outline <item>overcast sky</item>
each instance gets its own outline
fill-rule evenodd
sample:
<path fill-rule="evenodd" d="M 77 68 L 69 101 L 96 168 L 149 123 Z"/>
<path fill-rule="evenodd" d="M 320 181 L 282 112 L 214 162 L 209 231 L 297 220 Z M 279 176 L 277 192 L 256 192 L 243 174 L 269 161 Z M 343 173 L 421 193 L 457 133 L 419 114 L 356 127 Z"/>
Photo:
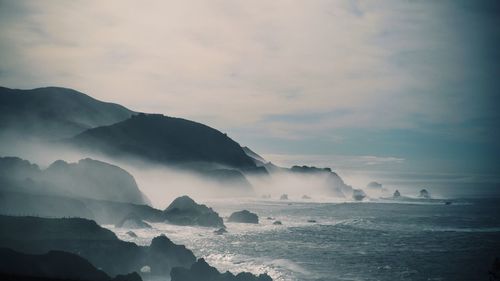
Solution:
<path fill-rule="evenodd" d="M 122 104 L 134 110 L 187 118 L 207 124 L 227 133 L 237 141 L 281 164 L 301 163 L 332 166 L 338 168 L 399 170 L 444 173 L 469 173 L 499 174 L 499 144 L 500 16 L 499 1 L 406 1 L 402 0 L 352 1 L 234 1 L 0 1 L 0 85 L 13 88 L 32 88 L 46 86 L 60 86 L 72 88 L 99 99 Z"/>

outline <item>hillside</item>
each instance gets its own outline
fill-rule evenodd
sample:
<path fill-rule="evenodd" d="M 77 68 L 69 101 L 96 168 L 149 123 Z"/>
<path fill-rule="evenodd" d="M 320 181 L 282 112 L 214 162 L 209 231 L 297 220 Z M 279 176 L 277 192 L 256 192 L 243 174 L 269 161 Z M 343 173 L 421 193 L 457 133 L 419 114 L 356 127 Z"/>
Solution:
<path fill-rule="evenodd" d="M 134 112 L 118 104 L 103 102 L 95 99 L 80 92 L 71 89 L 56 87 L 39 88 L 28 90 L 11 89 L 0 86 L 0 132 L 47 139 L 56 139 L 70 137 L 87 129 L 112 124 L 129 118 Z"/>
<path fill-rule="evenodd" d="M 130 156 L 165 164 L 194 164 L 207 163 L 242 169 L 255 168 L 254 162 L 245 153 L 238 143 L 219 131 L 205 125 L 184 119 L 169 117 L 158 114 L 138 114 L 124 121 L 111 125 L 90 129 L 72 138 L 69 142 L 81 148 L 99 151 L 111 156 L 125 157 Z"/>

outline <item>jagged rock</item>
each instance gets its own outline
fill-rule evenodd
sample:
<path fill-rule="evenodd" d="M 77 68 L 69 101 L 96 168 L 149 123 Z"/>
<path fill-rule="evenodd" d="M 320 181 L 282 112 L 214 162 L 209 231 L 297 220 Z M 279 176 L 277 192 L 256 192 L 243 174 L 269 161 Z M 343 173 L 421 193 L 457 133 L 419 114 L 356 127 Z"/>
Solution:
<path fill-rule="evenodd" d="M 120 228 L 129 228 L 133 229 L 148 228 L 153 228 L 149 224 L 143 221 L 135 214 L 129 214 L 116 224 L 115 227 Z"/>
<path fill-rule="evenodd" d="M 227 231 L 225 228 L 219 228 L 219 229 L 214 231 L 214 233 L 218 235 L 221 235 L 228 232 Z"/>
<path fill-rule="evenodd" d="M 400 192 L 397 190 L 396 189 L 393 195 L 393 198 L 400 198 L 401 196 Z"/>
<path fill-rule="evenodd" d="M 190 269 L 179 267 L 173 268 L 170 274 L 171 278 L 171 281 L 272 281 L 272 278 L 265 274 L 261 274 L 257 276 L 246 272 L 240 273 L 236 276 L 229 272 L 221 273 L 215 268 L 208 265 L 204 259 L 200 258 L 197 262 L 192 265 Z"/>
<path fill-rule="evenodd" d="M 171 268 L 178 266 L 183 266 L 194 263 L 196 259 L 192 252 L 183 245 L 178 245 L 174 244 L 171 240 L 164 235 L 161 235 L 153 239 L 149 248 L 148 257 L 148 264 L 151 268 L 151 275 L 160 275 L 165 276 L 169 274 Z"/>
<path fill-rule="evenodd" d="M 197 204 L 194 200 L 187 196 L 177 197 L 165 210 L 164 213 L 166 220 L 170 223 L 180 225 L 195 225 L 213 227 L 224 227 L 223 221 L 221 217 L 213 209 L 206 206 L 202 204 Z"/>
<path fill-rule="evenodd" d="M 282 222 L 278 220 L 274 222 L 273 221 L 273 225 L 282 225 Z"/>
<path fill-rule="evenodd" d="M 257 214 L 249 212 L 248 210 L 243 210 L 241 211 L 240 211 L 232 213 L 228 219 L 229 222 L 248 223 L 251 223 L 258 224 L 259 220 Z"/>
<path fill-rule="evenodd" d="M 138 237 L 133 231 L 129 231 L 125 233 L 131 237 L 136 238 Z"/>
<path fill-rule="evenodd" d="M 357 201 L 362 201 L 366 196 L 366 194 L 363 190 L 359 189 L 353 189 L 353 193 L 352 195 L 353 199 Z"/>
<path fill-rule="evenodd" d="M 421 191 L 420 189 L 419 196 L 420 198 L 429 199 L 431 198 L 430 194 L 426 189 L 422 189 Z"/>
<path fill-rule="evenodd" d="M 288 200 L 288 194 L 283 194 L 280 196 L 280 200 Z"/>

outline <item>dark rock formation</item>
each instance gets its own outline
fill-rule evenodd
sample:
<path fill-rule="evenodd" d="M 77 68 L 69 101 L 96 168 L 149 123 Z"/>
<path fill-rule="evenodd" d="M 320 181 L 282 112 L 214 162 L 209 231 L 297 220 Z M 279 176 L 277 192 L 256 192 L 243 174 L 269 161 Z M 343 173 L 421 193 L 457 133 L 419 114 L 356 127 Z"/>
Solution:
<path fill-rule="evenodd" d="M 257 276 L 244 272 L 245 273 L 240 273 L 236 276 L 229 272 L 221 273 L 215 268 L 207 264 L 204 259 L 200 259 L 192 265 L 190 269 L 178 267 L 173 268 L 170 274 L 171 276 L 171 281 L 238 281 L 272 281 L 271 277 L 266 274 L 261 274 Z"/>
<path fill-rule="evenodd" d="M 280 200 L 288 200 L 288 194 L 283 194 L 280 196 Z"/>
<path fill-rule="evenodd" d="M 202 204 L 197 204 L 194 200 L 187 196 L 177 197 L 165 210 L 164 213 L 166 220 L 170 223 L 180 225 L 195 225 L 213 227 L 224 227 L 223 221 L 221 217 L 212 209 Z"/>
<path fill-rule="evenodd" d="M 393 198 L 400 198 L 401 196 L 400 192 L 397 190 L 396 189 L 393 195 Z"/>
<path fill-rule="evenodd" d="M 315 175 L 324 176 L 325 180 L 325 183 L 329 188 L 330 195 L 337 197 L 346 197 L 352 193 L 352 187 L 345 184 L 343 180 L 334 172 L 329 168 L 319 168 L 312 166 L 293 166 L 290 170 L 291 172 L 296 173 L 311 175 Z"/>
<path fill-rule="evenodd" d="M 176 267 L 184 267 L 193 263 L 197 260 L 196 259 L 192 252 L 183 245 L 178 245 L 174 244 L 171 240 L 164 235 L 160 235 L 162 236 L 155 237 L 152 241 L 147 254 L 147 260 L 149 260 L 148 264 L 151 268 L 151 274 L 156 275 L 167 276 L 170 272 L 171 268 Z"/>
<path fill-rule="evenodd" d="M 273 225 L 282 225 L 282 222 L 278 220 L 274 222 L 273 221 Z"/>
<path fill-rule="evenodd" d="M 257 214 L 249 212 L 248 210 L 243 210 L 241 211 L 233 212 L 228 219 L 229 222 L 248 223 L 258 224 L 259 220 Z"/>
<path fill-rule="evenodd" d="M 31 254 L 42 254 L 52 250 L 64 251 L 76 254 L 86 259 L 95 266 L 112 276 L 134 271 L 139 273 L 141 268 L 147 265 L 151 268 L 152 273 L 162 274 L 166 277 L 172 266 L 178 266 L 189 267 L 195 260 L 194 254 L 183 246 L 175 245 L 165 237 L 155 238 L 149 247 L 138 246 L 136 244 L 119 240 L 114 233 L 97 225 L 94 221 L 74 218 L 68 219 L 52 219 L 32 217 L 20 217 L 0 216 L 0 247 L 8 247 L 15 250 Z"/>
<path fill-rule="evenodd" d="M 221 132 L 202 124 L 179 118 L 168 117 L 158 114 L 148 114 L 140 113 L 124 121 L 108 126 L 87 130 L 68 141 L 74 145 L 91 150 L 97 150 L 112 156 L 133 156 L 162 164 L 181 164 L 202 162 L 207 163 L 215 163 L 234 168 L 251 168 L 256 166 L 251 158 L 247 156 L 239 144 Z"/>
<path fill-rule="evenodd" d="M 317 221 L 313 219 L 309 219 L 308 221 L 307 219 L 307 222 L 312 223 L 316 223 Z"/>
<path fill-rule="evenodd" d="M 420 198 L 429 199 L 431 198 L 430 194 L 426 189 L 422 189 L 421 191 L 420 189 L 419 196 Z"/>
<path fill-rule="evenodd" d="M 33 137 L 38 137 L 48 139 L 58 139 L 72 136 L 90 128 L 109 125 L 122 121 L 132 116 L 133 112 L 120 105 L 96 100 L 82 93 L 69 89 L 57 87 L 50 87 L 25 90 L 11 89 L 0 87 L 0 131 L 6 133 L 6 132 Z"/>
<path fill-rule="evenodd" d="M 363 190 L 359 189 L 353 189 L 353 193 L 352 195 L 354 200 L 358 201 L 362 201 L 366 196 L 366 194 Z"/>
<path fill-rule="evenodd" d="M 138 215 L 132 213 L 126 216 L 116 224 L 115 223 L 115 227 L 122 228 L 130 228 L 134 229 L 145 228 L 153 228 L 149 224 L 141 220 Z"/>

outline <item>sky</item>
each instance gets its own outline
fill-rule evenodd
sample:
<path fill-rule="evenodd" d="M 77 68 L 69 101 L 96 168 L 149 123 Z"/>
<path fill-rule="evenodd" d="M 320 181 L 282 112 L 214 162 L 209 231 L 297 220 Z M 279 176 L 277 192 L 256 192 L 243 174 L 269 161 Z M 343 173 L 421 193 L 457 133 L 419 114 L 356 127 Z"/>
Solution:
<path fill-rule="evenodd" d="M 12 1 L 0 0 L 0 86 L 25 89 L 47 86 L 61 86 L 75 89 L 101 100 L 119 103 L 133 110 L 158 113 L 190 119 L 215 127 L 274 162 L 282 165 L 305 164 L 331 167 L 337 170 L 355 170 L 448 175 L 465 174 L 490 176 L 500 175 L 499 91 L 500 63 L 500 3 L 494 0 L 474 0 L 413 1 L 395 0 L 365 1 L 295 1 L 291 0 L 221 1 Z"/>

